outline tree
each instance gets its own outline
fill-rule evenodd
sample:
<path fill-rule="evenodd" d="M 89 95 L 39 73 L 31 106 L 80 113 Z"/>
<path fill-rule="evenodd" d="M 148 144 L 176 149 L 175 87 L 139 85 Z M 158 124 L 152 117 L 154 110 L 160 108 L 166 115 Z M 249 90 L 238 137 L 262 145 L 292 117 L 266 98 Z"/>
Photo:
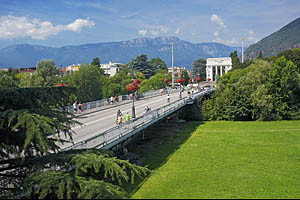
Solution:
<path fill-rule="evenodd" d="M 262 51 L 259 51 L 259 55 L 258 55 L 257 59 L 263 59 Z"/>
<path fill-rule="evenodd" d="M 93 65 L 83 64 L 78 71 L 74 72 L 67 76 L 66 80 L 66 84 L 70 85 L 69 86 L 77 88 L 77 94 L 76 94 L 79 101 L 86 102 L 98 100 L 102 98 L 102 91 L 103 83 L 100 82 L 100 77 L 105 75 L 104 74 L 103 72 L 100 68 Z"/>
<path fill-rule="evenodd" d="M 192 67 L 192 78 L 196 78 L 197 77 L 201 78 L 201 80 L 205 80 L 206 78 L 206 60 L 204 59 L 198 58 L 200 59 L 197 59 L 193 62 Z"/>
<path fill-rule="evenodd" d="M 167 72 L 168 70 L 168 68 L 165 62 L 159 58 L 153 58 L 147 63 L 155 69 L 155 73 L 159 70 L 163 70 Z"/>
<path fill-rule="evenodd" d="M 147 55 L 143 54 L 141 54 L 127 64 L 128 68 L 135 70 L 136 70 L 143 73 L 146 79 L 147 79 L 154 75 L 156 70 L 155 69 L 154 67 L 147 62 Z"/>
<path fill-rule="evenodd" d="M 70 94 L 74 93 L 75 88 L 67 87 L 46 87 L 44 88 L 21 88 L 6 90 L 0 90 L 0 116 L 1 120 L 0 127 L 0 176 L 1 198 L 28 198 L 32 199 L 39 198 L 73 198 L 77 199 L 82 198 L 122 198 L 127 197 L 124 191 L 118 184 L 129 181 L 133 183 L 135 175 L 142 177 L 150 171 L 147 168 L 136 166 L 126 161 L 117 159 L 112 152 L 101 150 L 74 150 L 58 152 L 59 148 L 56 143 L 65 141 L 59 136 L 62 134 L 72 136 L 71 126 L 78 122 L 75 122 L 73 114 L 63 109 L 64 105 L 71 104 Z"/>
<path fill-rule="evenodd" d="M 240 60 L 237 54 L 237 51 L 233 51 L 235 52 L 231 53 L 229 57 L 231 57 L 232 61 L 232 68 L 235 69 L 241 68 L 241 65 Z"/>
<path fill-rule="evenodd" d="M 10 74 L 6 72 L 2 71 L 0 71 L 0 89 L 7 89 L 14 88 L 18 87 L 18 83 L 17 79 L 18 80 L 14 74 Z"/>
<path fill-rule="evenodd" d="M 37 63 L 36 70 L 33 75 L 33 86 L 40 87 L 52 87 L 56 85 L 59 82 L 58 71 L 54 61 L 52 60 L 43 60 Z"/>
<path fill-rule="evenodd" d="M 297 72 L 300 73 L 300 48 L 295 48 L 295 49 L 283 51 L 278 54 L 277 58 L 284 56 L 286 59 L 292 61 L 297 67 Z"/>
<path fill-rule="evenodd" d="M 98 57 L 94 58 L 91 64 L 92 65 L 99 67 L 100 67 L 100 59 L 101 58 Z"/>

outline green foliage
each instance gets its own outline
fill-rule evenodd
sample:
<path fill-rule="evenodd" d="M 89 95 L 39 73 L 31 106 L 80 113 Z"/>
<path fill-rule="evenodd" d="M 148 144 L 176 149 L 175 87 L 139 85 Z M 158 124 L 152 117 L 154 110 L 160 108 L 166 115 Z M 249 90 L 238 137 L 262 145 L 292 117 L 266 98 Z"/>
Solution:
<path fill-rule="evenodd" d="M 240 60 L 237 54 L 237 51 L 235 51 L 228 56 L 231 57 L 232 61 L 232 68 L 235 69 L 241 68 L 241 65 Z"/>
<path fill-rule="evenodd" d="M 155 66 L 153 66 L 147 62 L 147 55 L 143 54 L 140 55 L 136 57 L 136 58 L 132 60 L 127 64 L 128 68 L 135 70 L 136 70 L 143 73 L 144 74 L 146 79 L 147 79 L 154 75 L 156 71 L 155 67 L 161 66 L 162 68 L 163 66 L 163 64 L 161 62 L 157 63 L 158 61 L 158 59 L 155 59 L 151 62 L 154 64 L 155 62 Z"/>
<path fill-rule="evenodd" d="M 281 57 L 283 56 L 288 60 L 292 61 L 297 67 L 297 72 L 300 73 L 300 48 L 295 48 L 295 49 L 283 51 L 279 53 L 277 57 Z"/>
<path fill-rule="evenodd" d="M 155 74 L 158 70 L 162 70 L 166 72 L 168 71 L 168 68 L 166 64 L 162 59 L 158 58 L 153 58 L 147 63 L 155 69 Z"/>
<path fill-rule="evenodd" d="M 263 59 L 263 56 L 261 51 L 259 51 L 259 53 L 257 59 Z"/>
<path fill-rule="evenodd" d="M 149 80 L 145 79 L 145 80 L 141 82 L 140 87 L 139 93 L 140 92 L 144 92 L 152 90 L 157 90 L 165 87 L 165 82 L 162 81 L 166 78 L 165 71 L 161 70 L 159 70 L 156 74 L 148 79 Z"/>
<path fill-rule="evenodd" d="M 101 76 L 104 76 L 103 71 L 96 66 L 86 64 L 81 66 L 79 70 L 71 73 L 67 77 L 65 81 L 70 87 L 74 87 L 77 88 L 77 100 L 82 101 L 80 102 L 85 102 L 98 100 L 102 98 L 102 92 L 103 84 L 100 80 Z"/>
<path fill-rule="evenodd" d="M 58 72 L 57 68 L 54 61 L 52 60 L 43 60 L 37 63 L 36 70 L 33 75 L 33 85 L 31 86 L 40 87 L 51 87 L 55 86 L 58 82 L 59 81 Z"/>
<path fill-rule="evenodd" d="M 37 171 L 33 173 L 27 178 L 25 182 L 27 194 L 29 194 L 28 198 L 36 197 L 41 198 L 56 198 L 60 199 L 69 198 L 82 198 L 87 199 L 110 198 L 108 199 L 117 198 L 126 198 L 126 192 L 118 186 L 124 181 L 128 183 L 129 179 L 133 185 L 136 176 L 142 177 L 150 172 L 147 168 L 134 165 L 126 160 L 121 160 L 114 157 L 112 153 L 102 150 L 82 150 L 79 154 L 74 151 L 70 153 L 60 153 L 53 157 L 51 162 L 57 163 L 56 168 L 58 170 Z M 61 157 L 65 157 L 65 163 L 57 162 L 56 157 L 61 161 Z"/>
<path fill-rule="evenodd" d="M 101 58 L 98 57 L 94 58 L 91 64 L 92 65 L 99 67 L 100 67 L 100 59 Z"/>
<path fill-rule="evenodd" d="M 203 115 L 205 120 L 270 120 L 293 119 L 297 119 L 299 115 L 300 101 L 300 81 L 296 66 L 290 61 L 288 61 L 282 57 L 277 59 L 272 63 L 261 60 L 254 60 L 250 66 L 244 69 L 234 70 L 224 75 L 218 79 L 217 87 L 211 99 L 204 103 L 203 108 Z"/>
<path fill-rule="evenodd" d="M 205 80 L 206 78 L 206 60 L 204 59 L 198 58 L 200 59 L 197 59 L 193 62 L 192 67 L 192 78 L 196 78 L 197 77 L 201 78 L 201 80 Z"/>
<path fill-rule="evenodd" d="M 0 71 L 0 89 L 6 89 L 15 88 L 19 85 L 18 84 L 16 77 L 9 74 L 9 73 L 2 71 Z"/>

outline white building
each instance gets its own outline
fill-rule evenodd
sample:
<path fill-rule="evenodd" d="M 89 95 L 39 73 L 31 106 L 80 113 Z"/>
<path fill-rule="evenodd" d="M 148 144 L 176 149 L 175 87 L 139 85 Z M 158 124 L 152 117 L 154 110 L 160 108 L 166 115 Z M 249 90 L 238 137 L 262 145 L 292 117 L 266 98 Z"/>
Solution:
<path fill-rule="evenodd" d="M 124 64 L 118 63 L 112 63 L 111 61 L 107 64 L 100 64 L 100 68 L 104 70 L 104 74 L 111 77 L 115 75 L 116 73 L 122 69 L 122 65 Z"/>
<path fill-rule="evenodd" d="M 71 72 L 78 71 L 80 67 L 80 64 L 76 65 L 73 64 L 73 65 L 67 67 L 66 70 L 67 72 Z"/>
<path fill-rule="evenodd" d="M 217 77 L 218 76 L 222 76 L 223 72 L 227 73 L 228 71 L 232 69 L 232 62 L 231 57 L 222 57 L 220 58 L 207 58 L 206 67 L 206 80 L 215 81 L 216 81 Z"/>

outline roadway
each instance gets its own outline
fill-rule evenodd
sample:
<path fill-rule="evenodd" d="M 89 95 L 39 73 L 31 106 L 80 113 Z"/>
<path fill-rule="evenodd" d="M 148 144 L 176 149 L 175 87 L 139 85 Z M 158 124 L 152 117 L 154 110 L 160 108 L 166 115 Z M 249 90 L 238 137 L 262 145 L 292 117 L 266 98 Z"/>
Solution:
<path fill-rule="evenodd" d="M 74 132 L 72 136 L 73 138 L 73 142 L 76 143 L 89 138 L 105 131 L 115 126 L 116 126 L 117 112 L 120 109 L 123 115 L 124 116 L 128 111 L 131 117 L 132 115 L 132 103 L 125 104 L 121 104 L 118 106 L 105 109 L 90 113 L 87 113 L 83 115 L 77 116 L 76 120 L 82 124 L 82 126 L 78 125 L 74 126 L 72 129 Z M 167 93 L 159 96 L 149 97 L 135 101 L 134 104 L 135 105 L 136 117 L 142 116 L 144 110 L 147 104 L 152 110 L 154 110 L 167 104 Z M 179 92 L 169 93 L 170 99 L 170 103 L 179 99 Z M 64 143 L 63 145 L 59 144 L 60 148 L 64 148 L 73 145 L 70 143 Z M 182 93 L 182 97 L 188 96 L 186 91 Z M 62 139 L 67 139 L 66 137 Z"/>

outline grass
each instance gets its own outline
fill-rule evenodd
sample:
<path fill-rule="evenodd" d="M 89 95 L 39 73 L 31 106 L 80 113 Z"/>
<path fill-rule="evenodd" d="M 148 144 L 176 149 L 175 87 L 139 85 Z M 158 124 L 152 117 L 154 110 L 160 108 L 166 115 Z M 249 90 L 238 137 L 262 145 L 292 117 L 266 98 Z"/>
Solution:
<path fill-rule="evenodd" d="M 207 122 L 203 125 L 198 122 L 189 122 L 188 127 L 183 130 L 178 137 L 173 140 L 167 140 L 163 145 L 159 145 L 155 151 L 149 155 L 147 162 L 150 168 L 154 169 L 152 174 L 146 179 L 137 191 L 133 194 L 131 198 L 155 199 L 168 198 L 184 199 L 203 198 L 269 198 L 273 199 L 278 198 L 283 199 L 300 198 L 300 121 L 260 122 L 224 122 Z"/>

